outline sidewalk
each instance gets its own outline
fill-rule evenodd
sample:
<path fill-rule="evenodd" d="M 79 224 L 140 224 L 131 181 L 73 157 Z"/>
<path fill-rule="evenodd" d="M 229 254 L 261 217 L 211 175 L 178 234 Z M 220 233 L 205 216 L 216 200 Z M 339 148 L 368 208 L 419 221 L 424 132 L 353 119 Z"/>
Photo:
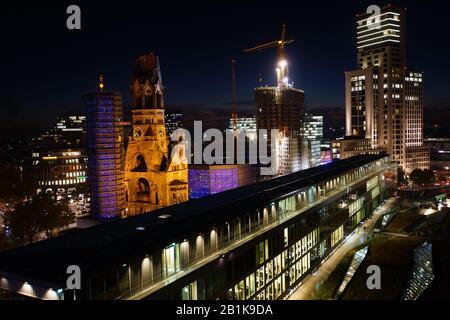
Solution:
<path fill-rule="evenodd" d="M 364 224 L 357 229 L 332 253 L 328 257 L 317 270 L 317 271 L 305 279 L 303 283 L 291 296 L 288 300 L 311 300 L 320 286 L 329 276 L 347 253 L 349 251 L 365 242 L 368 234 L 373 229 L 378 218 L 383 215 L 386 211 L 392 207 L 396 200 L 396 198 L 390 198 L 383 206 L 372 215 L 372 217 L 365 221 Z M 363 231 L 365 226 L 365 231 Z"/>

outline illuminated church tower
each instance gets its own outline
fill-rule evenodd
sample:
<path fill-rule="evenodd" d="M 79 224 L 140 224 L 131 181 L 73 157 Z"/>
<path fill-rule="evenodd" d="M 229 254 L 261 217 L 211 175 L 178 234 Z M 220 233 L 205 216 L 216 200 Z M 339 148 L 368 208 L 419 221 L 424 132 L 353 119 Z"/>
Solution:
<path fill-rule="evenodd" d="M 165 125 L 163 91 L 158 59 L 153 52 L 138 58 L 131 87 L 132 93 L 132 131 L 126 152 L 125 171 L 125 176 L 127 211 L 128 216 L 144 213 L 159 208 L 183 202 L 188 200 L 188 170 L 187 161 L 184 151 L 184 142 L 177 145 L 175 156 L 171 156 L 169 149 L 170 139 L 166 133 Z"/>

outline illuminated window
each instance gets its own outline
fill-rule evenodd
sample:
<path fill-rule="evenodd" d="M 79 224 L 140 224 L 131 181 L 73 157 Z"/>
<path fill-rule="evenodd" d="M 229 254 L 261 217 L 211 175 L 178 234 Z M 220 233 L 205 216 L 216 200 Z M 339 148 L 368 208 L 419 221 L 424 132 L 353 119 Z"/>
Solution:
<path fill-rule="evenodd" d="M 175 251 L 175 244 L 173 244 L 163 250 L 163 268 L 166 276 L 173 274 L 176 270 Z"/>
<path fill-rule="evenodd" d="M 285 228 L 284 231 L 284 246 L 287 247 L 289 242 L 289 235 L 288 228 Z"/>
<path fill-rule="evenodd" d="M 197 282 L 195 281 L 190 284 L 182 289 L 182 300 L 197 300 Z"/>
<path fill-rule="evenodd" d="M 266 264 L 266 282 L 267 282 L 273 279 L 273 262 L 272 260 L 270 261 Z"/>
<path fill-rule="evenodd" d="M 249 275 L 251 276 L 247 276 L 246 279 L 246 297 L 247 299 L 255 293 L 255 274 L 253 273 Z"/>
<path fill-rule="evenodd" d="M 265 284 L 265 276 L 264 267 L 262 267 L 258 269 L 256 273 L 256 284 L 257 290 L 261 289 Z"/>

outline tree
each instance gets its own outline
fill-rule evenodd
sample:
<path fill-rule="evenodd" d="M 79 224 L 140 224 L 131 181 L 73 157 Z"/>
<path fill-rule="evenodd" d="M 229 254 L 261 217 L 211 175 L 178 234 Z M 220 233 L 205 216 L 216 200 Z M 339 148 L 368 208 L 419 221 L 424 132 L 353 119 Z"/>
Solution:
<path fill-rule="evenodd" d="M 12 242 L 8 238 L 5 233 L 5 230 L 1 228 L 0 229 L 0 252 L 7 250 L 13 247 L 13 246 Z"/>
<path fill-rule="evenodd" d="M 18 187 L 20 183 L 20 172 L 16 169 L 9 165 L 5 163 L 0 163 L 0 200 L 8 201 L 15 196 L 18 192 Z"/>
<path fill-rule="evenodd" d="M 410 174 L 410 178 L 413 183 L 417 185 L 423 185 L 428 184 L 434 182 L 435 178 L 434 173 L 432 170 L 428 170 L 414 169 Z"/>
<path fill-rule="evenodd" d="M 14 210 L 9 213 L 5 216 L 6 224 L 10 227 L 11 231 L 12 238 L 20 243 L 33 242 L 35 236 L 39 231 L 39 216 L 42 214 L 36 208 L 32 201 L 27 201 L 22 203 L 17 203 Z"/>
<path fill-rule="evenodd" d="M 46 194 L 39 194 L 32 199 L 22 202 L 17 203 L 14 210 L 9 213 L 5 216 L 6 223 L 11 229 L 13 239 L 21 243 L 34 242 L 36 236 L 41 232 L 45 232 L 47 236 L 51 236 L 51 232 L 55 229 L 66 226 L 75 221 L 75 217 L 70 211 L 66 202 L 62 203 L 58 203 L 53 198 Z"/>
<path fill-rule="evenodd" d="M 397 170 L 397 174 L 398 184 L 401 186 L 408 185 L 409 181 L 406 174 L 405 173 L 403 169 L 399 166 Z"/>
<path fill-rule="evenodd" d="M 30 176 L 22 174 L 22 172 L 15 166 L 6 162 L 2 162 L 0 165 L 0 201 L 15 202 L 19 200 L 30 196 L 34 194 L 36 189 L 34 185 L 33 181 Z"/>
<path fill-rule="evenodd" d="M 45 202 L 46 200 L 44 202 L 44 216 L 41 220 L 41 224 L 40 226 L 42 231 L 46 232 L 47 236 L 50 237 L 53 230 L 63 227 L 67 226 L 75 221 L 75 217 L 73 213 L 69 209 L 67 200 L 65 200 L 58 202 L 55 201 Z"/>
<path fill-rule="evenodd" d="M 4 233 L 4 231 L 0 226 L 0 252 L 3 251 L 6 246 L 6 237 Z"/>

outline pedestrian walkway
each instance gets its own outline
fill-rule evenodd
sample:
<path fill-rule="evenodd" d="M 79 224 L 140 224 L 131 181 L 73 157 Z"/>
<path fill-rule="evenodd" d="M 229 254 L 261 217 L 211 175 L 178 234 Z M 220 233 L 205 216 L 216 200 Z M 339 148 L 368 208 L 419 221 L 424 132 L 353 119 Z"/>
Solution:
<path fill-rule="evenodd" d="M 319 288 L 330 275 L 339 263 L 350 250 L 366 242 L 368 234 L 372 231 L 377 220 L 384 214 L 393 207 L 396 201 L 396 198 L 390 198 L 386 203 L 373 214 L 372 217 L 365 221 L 363 225 L 348 236 L 346 240 L 333 252 L 329 256 L 315 272 L 304 280 L 303 284 L 290 296 L 289 300 L 311 300 L 314 296 Z"/>

